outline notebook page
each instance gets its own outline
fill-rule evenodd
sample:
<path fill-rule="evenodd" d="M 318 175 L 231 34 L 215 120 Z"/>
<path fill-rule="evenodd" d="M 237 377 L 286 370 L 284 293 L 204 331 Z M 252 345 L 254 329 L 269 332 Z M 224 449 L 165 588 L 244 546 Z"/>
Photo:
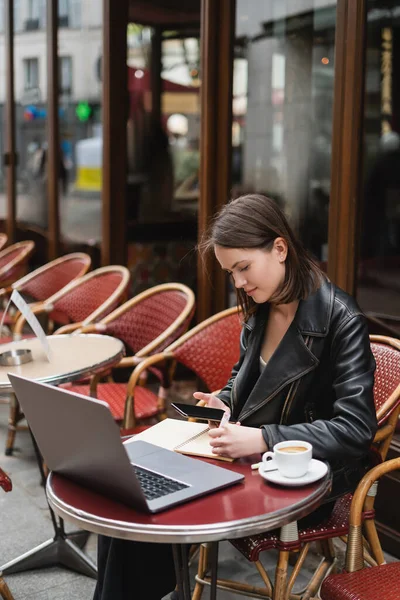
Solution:
<path fill-rule="evenodd" d="M 172 450 L 196 436 L 208 430 L 208 424 L 167 418 L 146 430 L 136 435 L 132 438 L 124 442 L 124 444 L 134 443 L 136 441 L 143 441 L 148 442 L 166 449 Z"/>

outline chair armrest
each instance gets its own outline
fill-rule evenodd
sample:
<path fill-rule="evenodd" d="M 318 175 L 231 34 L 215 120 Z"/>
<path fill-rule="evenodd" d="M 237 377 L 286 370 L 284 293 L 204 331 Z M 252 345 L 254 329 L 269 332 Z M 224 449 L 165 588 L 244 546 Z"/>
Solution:
<path fill-rule="evenodd" d="M 97 333 L 101 334 L 102 333 L 102 329 L 100 327 L 101 324 L 100 323 L 98 324 L 92 324 L 81 327 L 80 332 L 81 333 L 87 334 L 92 333 Z M 67 326 L 62 326 L 65 327 Z"/>
<path fill-rule="evenodd" d="M 349 523 L 349 532 L 347 549 L 346 554 L 346 571 L 351 572 L 361 570 L 364 566 L 362 528 L 362 513 L 367 495 L 372 485 L 382 476 L 392 471 L 400 469 L 400 457 L 382 463 L 372 468 L 362 479 L 358 485 L 353 497 L 350 510 Z"/>
<path fill-rule="evenodd" d="M 163 352 L 154 355 L 145 359 L 138 364 L 135 368 L 130 377 L 128 382 L 127 391 L 128 396 L 134 394 L 134 390 L 140 379 L 141 374 L 148 369 L 153 366 L 164 361 L 173 359 L 173 355 L 168 353 Z"/>
<path fill-rule="evenodd" d="M 53 335 L 60 335 L 72 333 L 80 333 L 82 332 L 80 328 L 82 324 L 83 323 L 80 322 L 76 323 L 72 323 L 62 326 L 55 331 Z"/>
<path fill-rule="evenodd" d="M 174 358 L 172 354 L 164 352 L 153 355 L 145 359 L 136 366 L 129 379 L 127 387 L 127 394 L 123 427 L 126 429 L 130 429 L 135 426 L 134 409 L 134 395 L 136 386 L 139 384 L 142 373 L 157 364 L 170 360 Z M 159 394 L 159 400 L 162 401 L 162 400 Z"/>

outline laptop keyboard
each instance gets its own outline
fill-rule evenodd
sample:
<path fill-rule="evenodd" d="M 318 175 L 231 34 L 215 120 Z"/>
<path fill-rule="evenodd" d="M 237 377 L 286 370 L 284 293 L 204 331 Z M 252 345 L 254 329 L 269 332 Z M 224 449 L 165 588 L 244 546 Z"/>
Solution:
<path fill-rule="evenodd" d="M 190 487 L 190 486 L 173 479 L 157 474 L 153 472 L 134 465 L 132 465 L 140 483 L 143 492 L 147 500 L 153 500 L 177 491 Z"/>

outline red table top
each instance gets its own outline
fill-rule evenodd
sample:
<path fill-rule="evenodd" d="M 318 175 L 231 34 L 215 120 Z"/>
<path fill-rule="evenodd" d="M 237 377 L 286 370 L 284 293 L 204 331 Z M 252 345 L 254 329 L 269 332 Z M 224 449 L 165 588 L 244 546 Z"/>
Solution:
<path fill-rule="evenodd" d="M 188 543 L 214 541 L 251 535 L 276 528 L 296 520 L 310 513 L 321 504 L 323 498 L 330 491 L 331 479 L 330 473 L 316 483 L 301 487 L 291 488 L 277 486 L 267 482 L 255 471 L 250 470 L 251 459 L 244 459 L 231 463 L 223 463 L 223 467 L 245 474 L 244 482 L 185 503 L 156 514 L 142 513 L 82 486 L 55 473 L 50 474 L 47 484 L 47 497 L 52 507 L 58 515 L 88 531 L 131 540 L 176 543 Z M 215 464 L 222 464 L 217 461 L 209 461 Z"/>

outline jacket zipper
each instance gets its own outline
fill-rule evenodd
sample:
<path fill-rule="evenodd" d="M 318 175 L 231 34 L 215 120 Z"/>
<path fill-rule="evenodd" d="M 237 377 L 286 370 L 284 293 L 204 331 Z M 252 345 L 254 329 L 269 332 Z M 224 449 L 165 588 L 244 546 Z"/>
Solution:
<path fill-rule="evenodd" d="M 301 376 L 297 381 L 293 382 L 290 388 L 287 396 L 285 402 L 282 413 L 280 424 L 285 424 L 293 402 L 295 396 L 301 380 Z M 305 340 L 306 346 L 311 350 L 313 339 L 307 336 Z"/>

